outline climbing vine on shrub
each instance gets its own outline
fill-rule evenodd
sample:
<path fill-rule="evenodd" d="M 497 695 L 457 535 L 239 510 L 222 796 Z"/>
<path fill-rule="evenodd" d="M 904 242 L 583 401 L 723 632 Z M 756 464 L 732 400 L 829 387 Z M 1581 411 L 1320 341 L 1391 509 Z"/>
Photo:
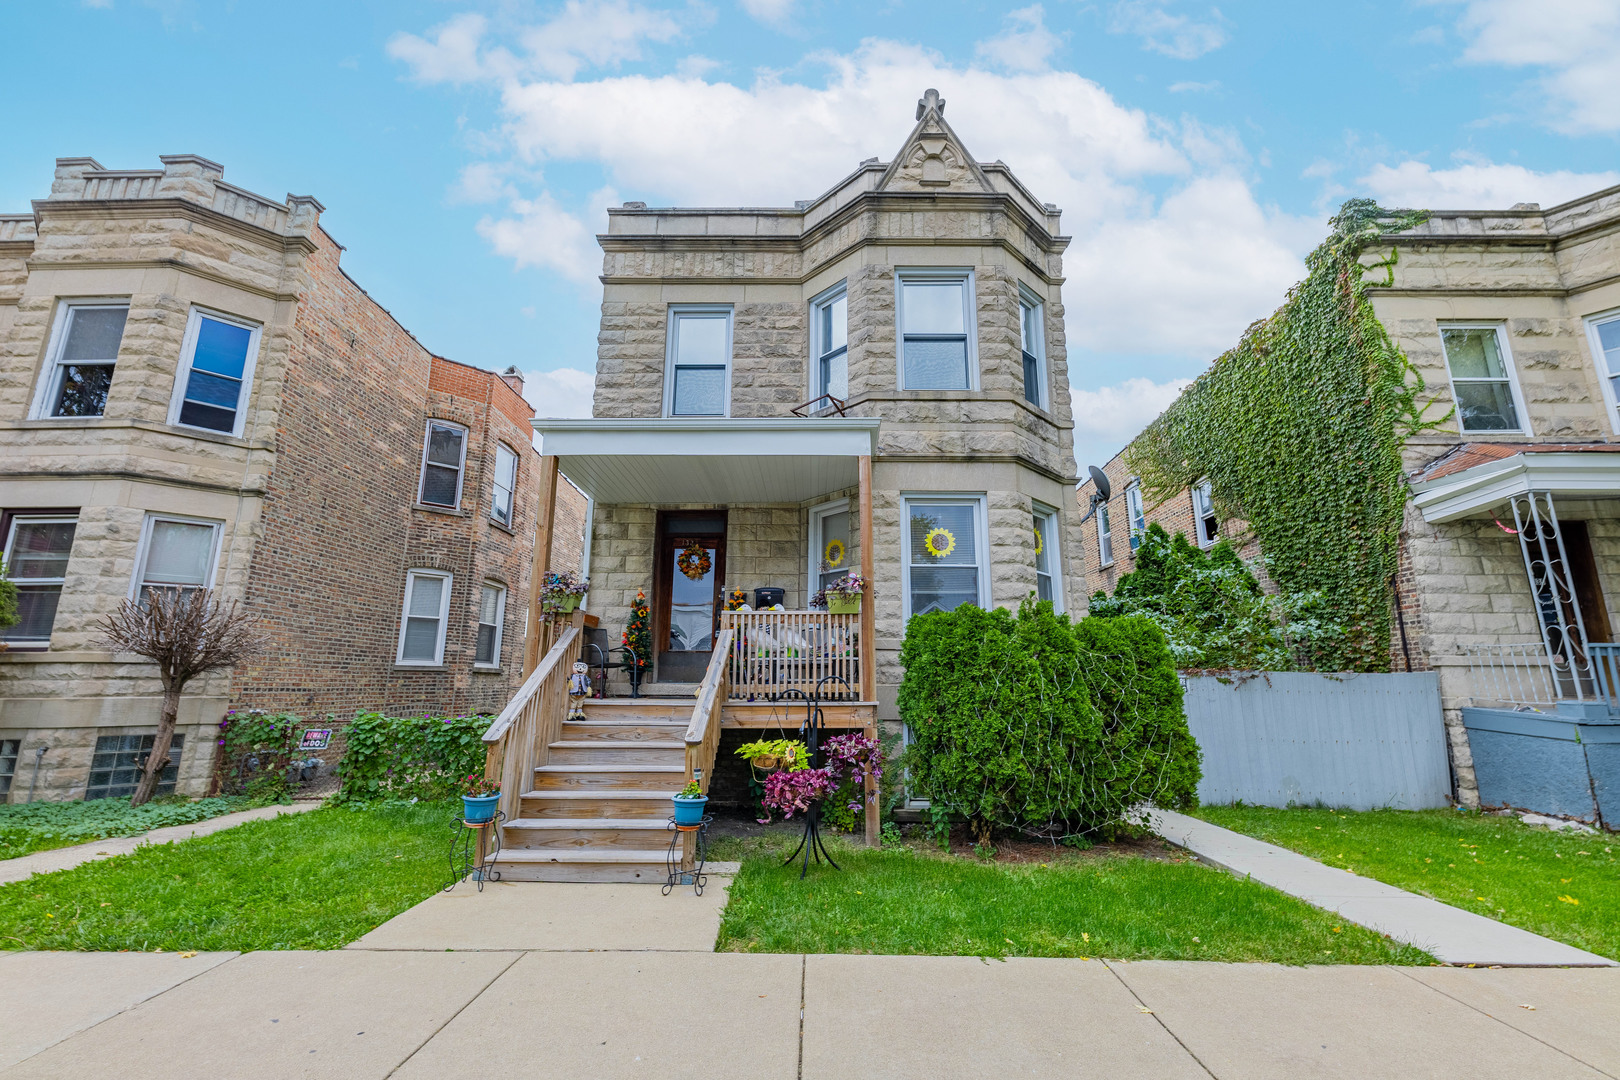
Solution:
<path fill-rule="evenodd" d="M 1250 326 L 1237 346 L 1223 355 L 1127 449 L 1126 460 L 1151 495 L 1162 500 L 1206 478 L 1222 515 L 1245 520 L 1265 553 L 1271 578 L 1285 592 L 1320 592 L 1328 617 L 1349 629 L 1319 657 L 1321 667 L 1360 671 L 1388 670 L 1391 596 L 1406 490 L 1400 453 L 1404 437 L 1445 420 L 1426 421 L 1418 401 L 1425 383 L 1374 315 L 1363 278 L 1367 270 L 1393 271 L 1395 255 L 1364 267 L 1359 259 L 1382 233 L 1402 231 L 1423 221 L 1423 213 L 1384 210 L 1368 199 L 1348 200 L 1332 220 L 1330 236 L 1307 257 L 1308 273 L 1273 315 Z"/>
<path fill-rule="evenodd" d="M 485 752 L 482 736 L 492 722 L 488 716 L 437 717 L 391 717 L 376 713 L 361 713 L 345 728 L 345 751 L 337 768 L 343 783 L 336 801 L 349 802 L 407 798 L 440 799 L 454 795 L 460 780 L 470 774 L 484 772 Z"/>

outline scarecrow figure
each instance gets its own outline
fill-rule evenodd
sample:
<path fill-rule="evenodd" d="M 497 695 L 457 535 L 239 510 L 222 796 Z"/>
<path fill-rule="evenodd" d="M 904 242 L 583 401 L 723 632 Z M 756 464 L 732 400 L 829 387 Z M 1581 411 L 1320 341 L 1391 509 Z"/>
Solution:
<path fill-rule="evenodd" d="M 591 695 L 591 686 L 588 663 L 577 661 L 572 664 L 572 673 L 569 679 L 568 693 L 569 707 L 568 720 L 582 720 L 587 717 L 582 707 L 583 700 Z"/>

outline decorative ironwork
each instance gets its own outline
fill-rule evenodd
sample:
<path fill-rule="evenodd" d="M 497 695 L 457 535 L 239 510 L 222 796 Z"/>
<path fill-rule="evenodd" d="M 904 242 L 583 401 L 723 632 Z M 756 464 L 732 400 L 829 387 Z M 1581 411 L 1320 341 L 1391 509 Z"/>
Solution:
<path fill-rule="evenodd" d="M 707 883 L 707 876 L 704 872 L 707 854 L 707 834 L 713 815 L 705 815 L 698 825 L 677 825 L 673 818 L 669 819 L 666 828 L 672 833 L 666 855 L 666 881 L 662 888 L 662 895 L 669 896 L 675 887 L 688 884 L 693 885 L 695 895 L 701 896 Z M 687 834 L 695 834 L 695 863 L 692 869 L 685 869 L 684 842 Z"/>
<path fill-rule="evenodd" d="M 840 418 L 846 415 L 847 400 L 837 398 L 830 394 L 823 394 L 790 410 L 793 415 L 808 419 L 811 412 L 823 416 L 835 411 Z M 822 401 L 828 404 L 821 405 Z"/>
<path fill-rule="evenodd" d="M 1551 492 L 1531 490 L 1510 499 L 1542 640 L 1545 646 L 1556 693 L 1582 700 L 1594 696 L 1595 688 L 1584 621 L 1565 551 Z"/>
<path fill-rule="evenodd" d="M 842 683 L 847 693 L 854 693 L 849 683 L 840 677 L 829 675 L 817 682 L 811 696 L 792 688 L 784 694 L 783 699 L 793 695 L 806 701 L 807 717 L 801 732 L 808 751 L 808 763 L 811 768 L 822 768 L 825 764 L 820 748 L 820 738 L 825 729 L 820 705 L 822 685 L 830 681 Z M 836 870 L 841 870 L 826 847 L 820 831 L 820 801 L 812 802 L 804 817 L 804 832 L 799 845 L 784 861 L 783 866 L 789 866 L 803 852 L 802 880 L 806 877 L 812 857 L 819 864 L 823 859 Z"/>
<path fill-rule="evenodd" d="M 495 818 L 484 822 L 468 822 L 463 816 L 457 815 L 451 819 L 452 837 L 449 857 L 451 878 L 450 883 L 443 891 L 448 892 L 470 876 L 476 881 L 478 891 L 482 892 L 486 880 L 500 881 L 500 872 L 493 868 L 501 849 L 501 830 L 499 825 L 507 815 L 497 810 Z M 480 847 L 487 829 L 491 847 L 480 857 Z"/>

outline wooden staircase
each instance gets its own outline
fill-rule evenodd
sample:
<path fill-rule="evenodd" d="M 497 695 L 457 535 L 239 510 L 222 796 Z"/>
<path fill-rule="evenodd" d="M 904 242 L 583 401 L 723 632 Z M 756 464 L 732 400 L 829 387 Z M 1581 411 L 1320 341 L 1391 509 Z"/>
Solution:
<path fill-rule="evenodd" d="M 671 798 L 685 785 L 687 774 L 685 733 L 692 716 L 693 702 L 673 699 L 594 699 L 582 703 L 587 719 L 560 723 L 560 738 L 550 741 L 544 764 L 534 767 L 531 787 L 521 793 L 518 815 L 505 821 L 497 866 L 504 880 L 541 881 L 661 882 L 665 879 Z"/>

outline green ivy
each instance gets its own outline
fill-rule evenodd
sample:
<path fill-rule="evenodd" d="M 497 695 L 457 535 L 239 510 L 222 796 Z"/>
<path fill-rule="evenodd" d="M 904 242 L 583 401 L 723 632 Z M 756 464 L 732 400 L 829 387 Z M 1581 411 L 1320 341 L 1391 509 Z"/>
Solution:
<path fill-rule="evenodd" d="M 1386 270 L 1392 283 L 1396 255 L 1363 266 L 1361 257 L 1383 234 L 1408 229 L 1424 220 L 1425 214 L 1382 209 L 1369 199 L 1348 200 L 1331 220 L 1330 236 L 1306 258 L 1308 273 L 1273 315 L 1250 326 L 1237 346 L 1223 355 L 1126 450 L 1126 461 L 1150 496 L 1164 500 L 1207 478 L 1222 516 L 1244 520 L 1264 552 L 1271 578 L 1284 593 L 1320 592 L 1326 618 L 1347 628 L 1343 638 L 1325 643 L 1319 667 L 1350 671 L 1388 670 L 1392 587 L 1407 489 L 1400 455 L 1404 438 L 1445 421 L 1425 421 L 1419 401 L 1424 381 L 1380 323 L 1366 294 L 1366 271 Z"/>
<path fill-rule="evenodd" d="M 351 803 L 390 799 L 441 799 L 454 796 L 463 777 L 484 771 L 485 747 L 482 738 L 492 719 L 488 716 L 436 717 L 392 717 L 377 713 L 360 713 L 345 729 L 345 750 L 337 768 L 343 784 L 335 801 Z"/>
<path fill-rule="evenodd" d="M 231 709 L 220 722 L 221 770 L 222 791 L 226 794 L 246 794 L 254 799 L 280 801 L 291 797 L 292 785 L 289 775 L 292 761 L 298 753 L 304 725 L 297 715 L 256 710 L 240 712 Z"/>

